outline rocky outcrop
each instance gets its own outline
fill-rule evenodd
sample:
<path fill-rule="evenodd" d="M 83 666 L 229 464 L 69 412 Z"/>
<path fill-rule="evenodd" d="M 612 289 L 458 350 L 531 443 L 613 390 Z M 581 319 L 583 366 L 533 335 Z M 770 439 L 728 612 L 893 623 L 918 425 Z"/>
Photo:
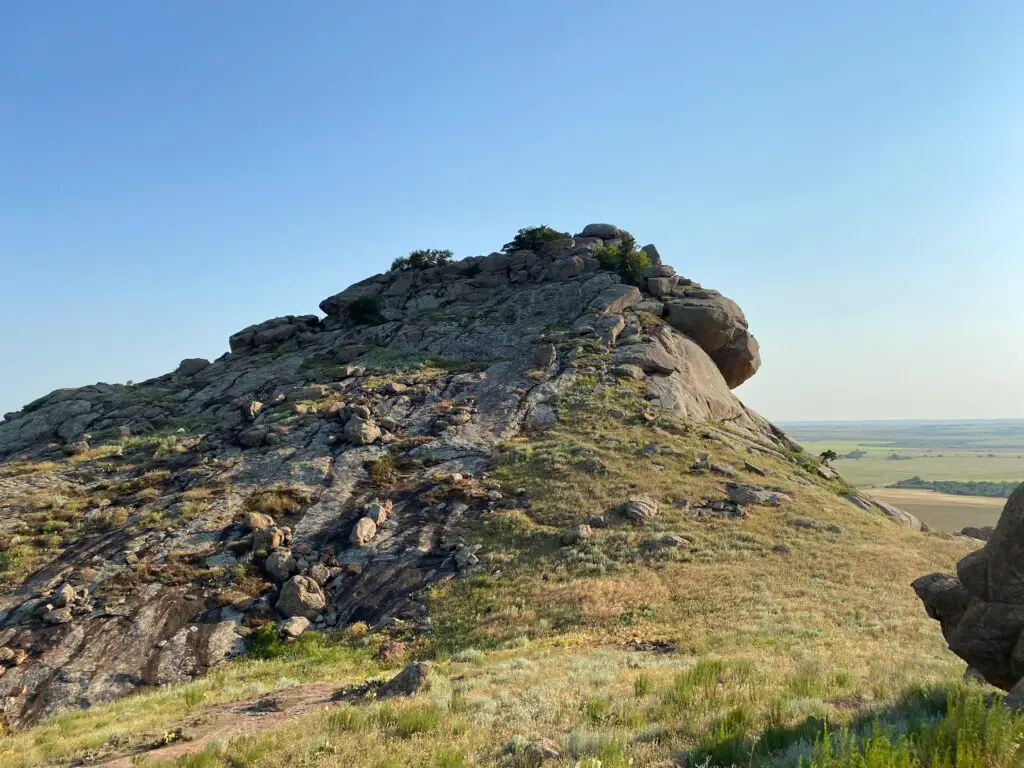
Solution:
<path fill-rule="evenodd" d="M 1010 496 L 994 531 L 985 546 L 959 561 L 956 575 L 933 573 L 917 579 L 912 584 L 930 617 L 938 621 L 949 648 L 992 684 L 1010 692 L 1024 677 L 1024 483 Z"/>
<path fill-rule="evenodd" d="M 665 317 L 669 324 L 697 342 L 717 365 L 729 387 L 733 389 L 754 375 L 760 366 L 759 345 L 748 329 L 746 318 L 738 306 L 732 301 L 714 291 L 704 290 L 690 290 L 683 297 L 669 299 L 665 305 Z"/>
<path fill-rule="evenodd" d="M 502 503 L 502 492 L 481 478 L 498 445 L 527 431 L 546 428 L 558 418 L 558 395 L 584 378 L 612 386 L 625 381 L 641 389 L 644 405 L 695 423 L 707 423 L 753 450 L 779 455 L 792 444 L 729 391 L 757 369 L 756 346 L 736 305 L 676 274 L 649 245 L 650 270 L 632 286 L 597 258 L 608 245 L 631 240 L 629 233 L 611 225 L 590 225 L 577 237 L 563 237 L 539 248 L 473 257 L 449 265 L 378 274 L 320 302 L 325 316 L 287 316 L 252 325 L 230 336 L 230 352 L 215 360 L 185 359 L 174 372 L 135 385 L 103 384 L 55 391 L 0 421 L 0 457 L 34 469 L 0 477 L 0 535 L 18 532 L 21 512 L 40 494 L 72 494 L 83 511 L 61 534 L 61 553 L 0 599 L 0 642 L 21 660 L 0 676 L 6 721 L 20 725 L 66 707 L 95 705 L 139 687 L 186 679 L 239 652 L 252 625 L 293 619 L 282 627 L 332 630 L 355 621 L 424 620 L 425 609 L 417 596 L 424 587 L 455 574 L 472 573 L 481 560 L 462 538 L 467 521 Z M 639 524 L 657 512 L 656 501 L 637 498 L 626 513 Z M 401 474 L 401 491 L 381 493 L 381 480 Z M 586 522 L 568 537 L 582 543 L 590 533 Z"/>

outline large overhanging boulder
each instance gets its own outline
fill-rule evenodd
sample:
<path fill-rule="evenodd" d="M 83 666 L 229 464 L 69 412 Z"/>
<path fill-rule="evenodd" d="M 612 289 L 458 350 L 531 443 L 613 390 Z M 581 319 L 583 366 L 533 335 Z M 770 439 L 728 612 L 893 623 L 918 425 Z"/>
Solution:
<path fill-rule="evenodd" d="M 991 538 L 983 548 L 968 555 L 957 563 L 957 575 L 934 573 L 918 578 L 912 584 L 930 617 L 938 620 L 949 648 L 992 684 L 1009 691 L 1024 678 L 1024 548 L 1024 483 L 1010 495 Z"/>
<path fill-rule="evenodd" d="M 754 375 L 760 366 L 759 345 L 748 329 L 746 318 L 737 303 L 713 291 L 701 290 L 667 301 L 665 305 L 665 319 L 675 328 L 693 339 L 716 363 L 730 389 L 735 388 Z"/>

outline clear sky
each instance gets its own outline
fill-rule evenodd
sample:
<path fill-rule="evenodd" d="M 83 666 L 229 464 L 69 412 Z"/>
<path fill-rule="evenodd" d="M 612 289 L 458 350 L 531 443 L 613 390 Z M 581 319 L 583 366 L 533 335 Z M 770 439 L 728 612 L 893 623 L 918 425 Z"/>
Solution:
<path fill-rule="evenodd" d="M 521 226 L 542 223 L 575 231 L 590 221 L 610 221 L 653 243 L 679 272 L 737 300 L 762 345 L 763 369 L 736 393 L 770 419 L 1023 417 L 1024 404 L 1024 3 L 1014 0 L 721 1 L 469 0 L 262 3 L 238 0 L 104 0 L 77 2 L 4 3 L 0 39 L 0 412 L 14 409 L 57 387 L 142 379 L 171 370 L 182 357 L 221 355 L 232 331 L 273 316 L 315 312 L 319 301 L 418 247 L 453 248 L 458 258 L 495 250 Z"/>

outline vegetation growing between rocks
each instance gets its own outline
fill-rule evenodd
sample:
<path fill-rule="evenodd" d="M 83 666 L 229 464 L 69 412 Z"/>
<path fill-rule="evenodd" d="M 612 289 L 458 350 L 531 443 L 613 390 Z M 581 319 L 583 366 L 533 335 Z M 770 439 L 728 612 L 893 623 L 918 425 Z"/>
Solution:
<path fill-rule="evenodd" d="M 519 230 L 513 240 L 503 246 L 501 251 L 509 253 L 519 250 L 541 251 L 551 242 L 570 237 L 569 233 L 555 230 L 545 225 L 526 227 Z"/>
<path fill-rule="evenodd" d="M 376 297 L 370 296 L 363 296 L 356 299 L 349 304 L 346 311 L 349 318 L 353 323 L 364 325 L 372 325 L 380 322 L 380 308 L 379 301 Z"/>
<path fill-rule="evenodd" d="M 625 235 L 619 244 L 605 245 L 597 251 L 596 255 L 602 267 L 609 270 L 618 272 L 624 283 L 638 286 L 643 284 L 643 271 L 652 264 L 647 253 L 637 248 L 635 240 L 631 235 Z"/>
<path fill-rule="evenodd" d="M 408 256 L 395 258 L 390 267 L 391 271 L 402 271 L 411 269 L 420 270 L 451 264 L 453 257 L 453 252 L 448 249 L 422 249 L 412 251 Z"/>

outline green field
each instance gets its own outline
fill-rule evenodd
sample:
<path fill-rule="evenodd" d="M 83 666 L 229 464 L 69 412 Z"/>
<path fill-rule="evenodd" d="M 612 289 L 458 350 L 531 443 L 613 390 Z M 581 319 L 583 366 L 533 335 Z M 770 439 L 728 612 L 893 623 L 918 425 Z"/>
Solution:
<path fill-rule="evenodd" d="M 814 454 L 830 449 L 841 455 L 862 450 L 866 455 L 858 459 L 840 458 L 833 465 L 851 484 L 861 487 L 881 486 L 916 476 L 929 480 L 953 480 L 1024 481 L 1024 420 L 976 421 L 793 422 L 779 425 L 794 439 Z"/>
<path fill-rule="evenodd" d="M 838 459 L 832 464 L 850 484 L 860 487 L 880 486 L 917 476 L 929 480 L 1024 480 L 1024 453 L 1004 451 L 958 451 L 942 450 L 929 452 L 910 448 L 877 447 L 869 444 L 834 441 L 800 443 L 808 450 L 816 454 L 831 449 L 842 455 L 855 450 L 867 451 L 868 456 L 857 459 Z M 912 458 L 894 460 L 886 457 L 895 452 Z"/>
<path fill-rule="evenodd" d="M 999 421 L 879 422 L 788 423 L 780 426 L 807 450 L 816 454 L 831 449 L 842 456 L 858 450 L 865 454 L 859 458 L 839 458 L 832 464 L 850 484 L 865 488 L 879 488 L 916 476 L 926 480 L 997 481 L 1024 481 L 1024 420 Z M 954 496 L 926 491 L 899 494 L 894 488 L 874 491 L 879 498 L 916 515 L 938 530 L 955 531 L 966 525 L 992 525 L 997 519 L 1004 500 L 967 496 Z"/>

